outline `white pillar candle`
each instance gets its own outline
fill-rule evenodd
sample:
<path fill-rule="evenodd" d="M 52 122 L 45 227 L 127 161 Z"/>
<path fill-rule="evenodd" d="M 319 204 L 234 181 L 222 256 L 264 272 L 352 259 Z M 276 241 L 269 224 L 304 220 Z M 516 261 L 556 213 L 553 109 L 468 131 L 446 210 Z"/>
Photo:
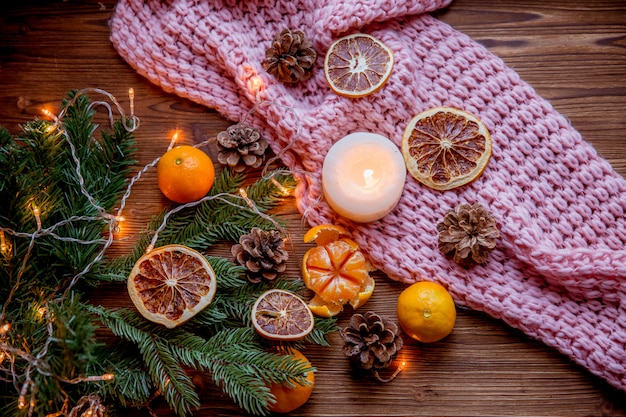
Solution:
<path fill-rule="evenodd" d="M 375 221 L 385 216 L 397 205 L 403 190 L 406 176 L 406 167 L 402 154 L 396 145 L 384 136 L 378 134 L 366 132 L 356 132 L 346 136 L 334 144 L 329 150 L 324 161 L 322 171 L 322 185 L 325 198 L 330 207 L 340 215 L 354 221 L 363 223 Z"/>

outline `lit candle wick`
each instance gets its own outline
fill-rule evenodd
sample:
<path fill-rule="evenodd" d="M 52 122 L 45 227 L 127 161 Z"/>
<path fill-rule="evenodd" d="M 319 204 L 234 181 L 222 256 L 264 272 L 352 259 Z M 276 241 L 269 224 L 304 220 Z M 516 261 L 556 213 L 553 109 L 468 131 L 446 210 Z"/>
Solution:
<path fill-rule="evenodd" d="M 378 134 L 366 132 L 355 132 L 346 136 L 334 144 L 329 150 L 324 160 L 322 171 L 322 184 L 325 200 L 332 209 L 340 215 L 357 222 L 365 223 L 379 220 L 395 208 L 402 194 L 406 175 L 406 168 L 402 154 L 396 145 L 387 138 Z"/>
<path fill-rule="evenodd" d="M 363 171 L 363 177 L 365 182 L 365 186 L 369 188 L 373 187 L 375 185 L 374 172 L 373 170 L 368 168 Z"/>

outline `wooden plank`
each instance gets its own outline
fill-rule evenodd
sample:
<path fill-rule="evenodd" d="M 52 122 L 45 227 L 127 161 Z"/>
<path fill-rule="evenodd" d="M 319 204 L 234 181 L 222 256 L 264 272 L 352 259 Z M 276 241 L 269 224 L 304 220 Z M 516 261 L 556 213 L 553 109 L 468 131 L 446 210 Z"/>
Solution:
<path fill-rule="evenodd" d="M 333 334 L 331 348 L 312 347 L 305 352 L 318 369 L 314 394 L 309 402 L 292 415 L 362 416 L 367 415 L 465 415 L 626 416 L 626 395 L 569 361 L 566 357 L 483 313 L 460 309 L 457 325 L 452 335 L 436 345 L 422 345 L 407 339 L 401 356 L 409 365 L 394 382 L 383 385 L 370 376 L 353 370 L 342 355 L 340 335 Z M 577 0 L 458 0 L 435 15 L 489 48 L 520 73 L 542 96 L 550 100 L 622 175 L 626 175 L 626 4 L 620 0 L 587 1 Z M 137 170 L 163 153 L 174 131 L 178 129 L 184 141 L 192 144 L 213 136 L 231 124 L 214 111 L 166 93 L 136 74 L 116 53 L 108 40 L 108 22 L 115 0 L 39 1 L 0 5 L 0 123 L 17 134 L 18 125 L 39 116 L 43 105 L 53 110 L 69 90 L 91 86 L 105 89 L 127 104 L 126 93 L 130 86 L 136 90 L 136 111 L 143 123 L 138 132 Z M 154 172 L 148 172 L 135 189 L 126 214 L 131 220 L 122 230 L 127 239 L 114 246 L 110 256 L 126 253 L 151 216 L 159 212 L 166 203 L 156 185 Z M 205 376 L 198 375 L 196 380 L 202 389 L 203 406 L 196 416 L 241 415 L 241 411 Z M 300 242 L 306 229 L 292 202 L 279 209 L 288 221 L 294 248 L 287 271 L 289 276 L 299 277 L 299 260 L 309 246 Z M 404 286 L 377 274 L 378 288 L 368 307 L 384 315 L 395 316 L 395 301 Z M 92 299 L 109 307 L 133 306 L 122 288 L 106 284 Z M 170 415 L 161 399 L 152 404 L 160 416 Z M 230 257 L 228 245 L 217 245 L 214 255 Z M 340 315 L 340 325 L 346 326 L 350 312 Z"/>

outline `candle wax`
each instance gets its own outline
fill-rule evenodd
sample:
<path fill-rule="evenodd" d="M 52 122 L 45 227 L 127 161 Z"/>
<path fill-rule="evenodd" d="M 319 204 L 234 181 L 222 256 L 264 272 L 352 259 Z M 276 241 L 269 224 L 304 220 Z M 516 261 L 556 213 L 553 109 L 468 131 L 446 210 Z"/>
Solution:
<path fill-rule="evenodd" d="M 383 217 L 396 207 L 402 193 L 406 177 L 406 167 L 401 152 L 395 144 L 382 135 L 366 132 L 356 132 L 346 136 L 332 146 L 325 157 L 322 172 L 322 181 L 324 196 L 330 207 L 340 215 L 354 221 L 363 223 L 377 220 Z"/>

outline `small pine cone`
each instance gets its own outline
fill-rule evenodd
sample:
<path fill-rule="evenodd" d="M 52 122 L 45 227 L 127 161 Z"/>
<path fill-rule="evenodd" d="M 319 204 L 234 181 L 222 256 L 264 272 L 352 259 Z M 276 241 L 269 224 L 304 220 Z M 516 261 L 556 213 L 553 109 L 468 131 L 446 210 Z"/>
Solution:
<path fill-rule="evenodd" d="M 248 270 L 248 278 L 250 282 L 256 283 L 260 282 L 263 278 L 270 281 L 286 270 L 286 262 L 289 256 L 287 251 L 284 248 L 284 242 L 280 234 L 277 230 L 273 230 L 266 232 L 258 228 L 253 228 L 249 234 L 243 235 L 239 238 L 239 243 L 232 246 L 231 251 L 238 263 L 245 266 Z"/>
<path fill-rule="evenodd" d="M 495 218 L 479 203 L 471 204 L 461 204 L 455 209 L 450 210 L 445 214 L 444 220 L 437 225 L 439 236 L 438 248 L 445 255 L 452 256 L 454 261 L 462 265 L 470 265 L 474 263 L 482 263 L 486 262 L 488 255 L 496 246 L 496 240 L 500 235 Z"/>
<path fill-rule="evenodd" d="M 383 369 L 389 366 L 403 345 L 403 340 L 399 334 L 400 331 L 398 325 L 386 317 L 379 315 L 372 311 L 369 311 L 362 315 L 357 313 L 352 316 L 348 327 L 339 330 L 344 341 L 343 352 L 354 364 L 366 370 L 376 370 Z"/>
<path fill-rule="evenodd" d="M 246 125 L 237 124 L 228 127 L 226 131 L 219 132 L 217 136 L 218 150 L 218 161 L 222 164 L 233 167 L 236 172 L 242 172 L 246 167 L 257 168 L 261 166 L 265 158 L 265 152 L 268 147 L 268 143 L 261 135 L 260 130 Z"/>
<path fill-rule="evenodd" d="M 299 30 L 292 31 L 286 28 L 276 35 L 272 42 L 272 46 L 266 50 L 266 57 L 262 64 L 264 68 L 282 82 L 289 83 L 295 83 L 309 79 L 312 74 L 313 67 L 317 57 L 317 52 L 313 49 L 311 41 L 307 39 L 303 31 Z"/>

